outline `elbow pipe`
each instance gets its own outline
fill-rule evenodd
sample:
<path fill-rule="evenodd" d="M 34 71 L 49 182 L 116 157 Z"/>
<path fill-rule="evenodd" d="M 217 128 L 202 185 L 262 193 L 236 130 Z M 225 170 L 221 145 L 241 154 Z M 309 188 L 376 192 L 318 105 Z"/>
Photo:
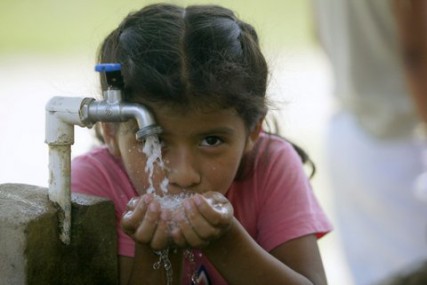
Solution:
<path fill-rule="evenodd" d="M 142 104 L 130 103 L 124 103 L 116 102 L 112 103 L 107 100 L 99 101 L 92 100 L 82 107 L 82 111 L 83 121 L 87 124 L 93 124 L 97 122 L 124 122 L 132 118 L 136 120 L 138 125 L 139 129 L 136 133 L 136 139 L 139 141 L 143 141 L 147 136 L 158 134 L 162 131 L 161 127 L 157 125 L 150 111 Z"/>

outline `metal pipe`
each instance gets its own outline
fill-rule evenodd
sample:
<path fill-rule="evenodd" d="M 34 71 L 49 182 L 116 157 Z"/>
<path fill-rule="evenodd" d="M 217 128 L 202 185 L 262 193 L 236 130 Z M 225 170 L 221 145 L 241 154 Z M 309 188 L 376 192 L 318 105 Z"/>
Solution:
<path fill-rule="evenodd" d="M 49 199 L 55 203 L 60 207 L 62 215 L 59 220 L 61 229 L 60 234 L 61 240 L 66 244 L 70 244 L 71 210 L 70 170 L 71 168 L 71 145 L 74 144 L 74 125 L 85 126 L 81 121 L 80 110 L 83 105 L 88 101 L 87 98 L 76 98 L 54 97 L 46 104 L 46 117 L 45 140 L 49 147 Z"/>

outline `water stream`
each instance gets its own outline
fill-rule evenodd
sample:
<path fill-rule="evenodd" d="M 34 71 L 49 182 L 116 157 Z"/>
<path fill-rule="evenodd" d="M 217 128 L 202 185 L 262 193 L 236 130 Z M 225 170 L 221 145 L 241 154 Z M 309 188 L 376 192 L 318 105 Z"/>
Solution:
<path fill-rule="evenodd" d="M 166 176 L 160 184 L 160 192 L 155 190 L 153 179 L 155 164 L 163 171 L 165 170 L 165 165 L 162 158 L 161 145 L 158 136 L 148 136 L 141 151 L 147 156 L 145 171 L 148 175 L 149 182 L 149 186 L 146 192 L 154 195 L 155 199 L 160 203 L 162 209 L 174 210 L 181 206 L 183 200 L 191 196 L 193 194 L 189 192 L 184 192 L 177 194 L 168 194 L 168 186 L 169 182 Z M 159 260 L 153 264 L 153 269 L 158 270 L 162 268 L 165 270 L 166 279 L 167 285 L 173 284 L 173 269 L 169 258 L 170 248 L 166 248 L 166 249 L 154 252 L 159 256 Z M 191 267 L 195 267 L 194 254 L 189 248 L 184 251 L 184 258 L 189 261 Z M 195 272 L 190 276 L 194 284 L 198 284 Z M 169 222 L 169 231 L 172 231 L 175 226 L 174 222 Z"/>

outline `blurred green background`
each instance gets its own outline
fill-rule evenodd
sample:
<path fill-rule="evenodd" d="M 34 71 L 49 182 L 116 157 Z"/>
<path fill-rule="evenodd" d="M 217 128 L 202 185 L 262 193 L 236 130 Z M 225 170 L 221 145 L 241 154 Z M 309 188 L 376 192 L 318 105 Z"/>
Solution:
<path fill-rule="evenodd" d="M 154 3 L 159 1 L 138 1 L 130 0 L 126 1 L 110 0 L 75 0 L 71 1 L 59 0 L 0 0 L 0 54 L 33 53 L 49 54 L 80 53 L 95 52 L 98 45 L 108 32 L 112 30 L 129 11 L 136 10 L 147 4 Z M 313 43 L 308 0 L 269 0 L 259 1 L 237 0 L 218 0 L 216 1 L 163 1 L 184 6 L 194 4 L 219 4 L 232 9 L 244 20 L 254 25 L 260 36 L 263 47 L 271 50 L 288 49 L 297 49 L 310 47 Z"/>

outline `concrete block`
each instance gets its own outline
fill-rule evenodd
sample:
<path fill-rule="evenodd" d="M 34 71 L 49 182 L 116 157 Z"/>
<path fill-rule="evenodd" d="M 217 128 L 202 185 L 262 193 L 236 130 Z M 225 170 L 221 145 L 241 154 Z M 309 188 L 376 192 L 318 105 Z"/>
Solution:
<path fill-rule="evenodd" d="M 21 184 L 0 184 L 0 285 L 20 284 L 27 285 L 56 284 L 60 285 L 77 284 L 118 284 L 118 273 L 117 244 L 115 226 L 114 206 L 112 202 L 101 198 L 77 194 L 73 194 L 72 201 L 71 245 L 66 246 L 59 240 L 59 222 L 58 217 L 60 212 L 57 208 L 48 198 L 48 192 L 47 188 Z"/>

